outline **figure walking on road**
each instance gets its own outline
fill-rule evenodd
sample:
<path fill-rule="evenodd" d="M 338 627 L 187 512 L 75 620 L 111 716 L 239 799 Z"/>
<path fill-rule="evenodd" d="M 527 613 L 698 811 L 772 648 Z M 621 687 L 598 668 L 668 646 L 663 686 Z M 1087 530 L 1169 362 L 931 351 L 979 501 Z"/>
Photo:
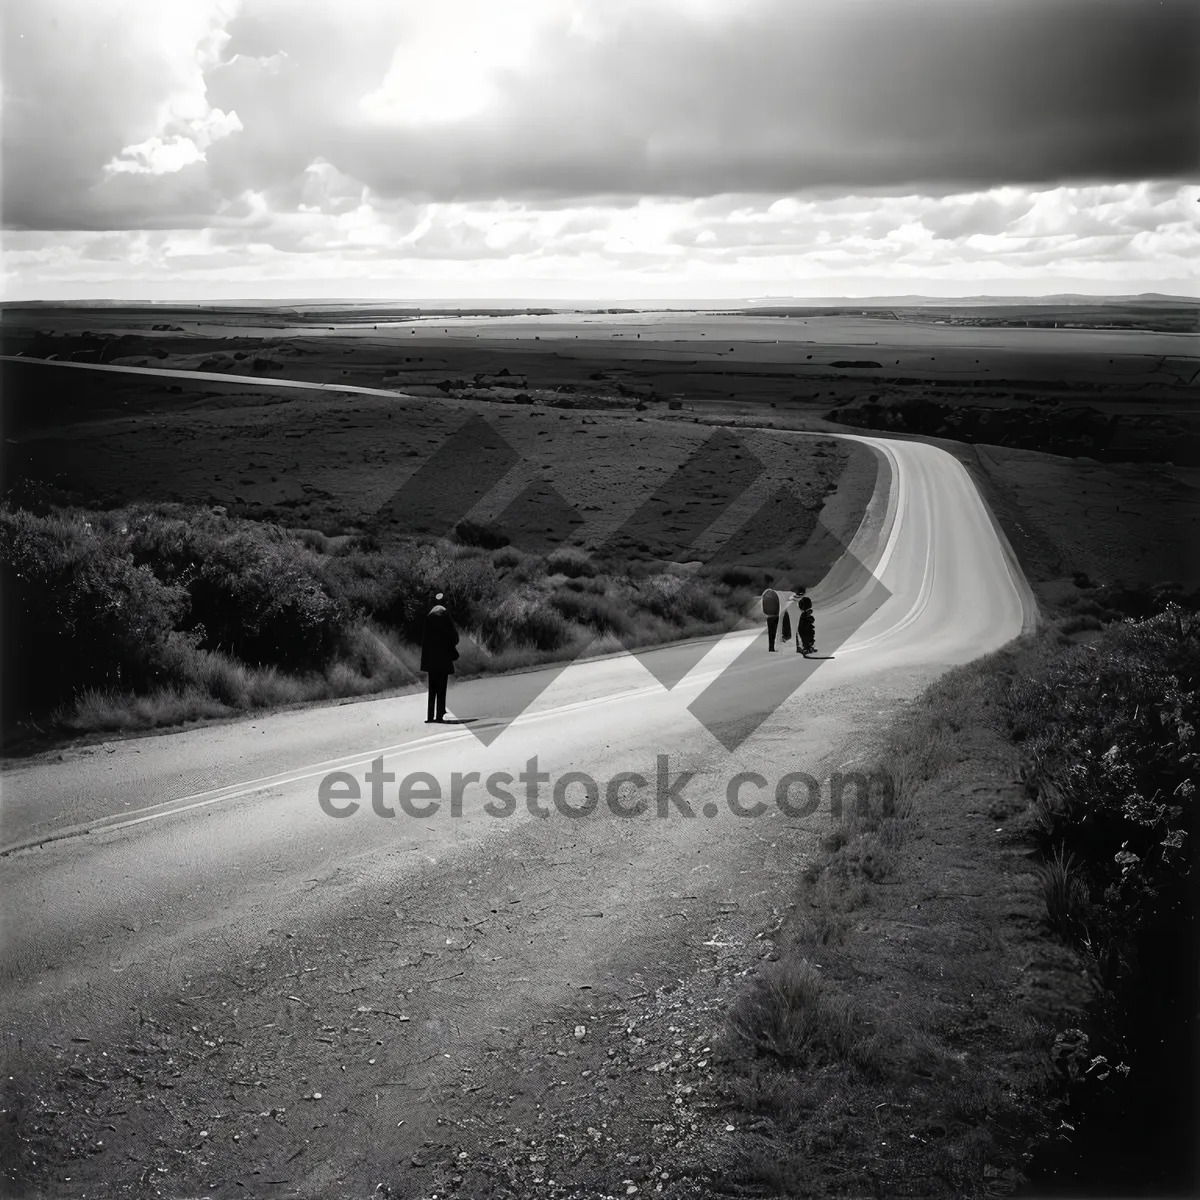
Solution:
<path fill-rule="evenodd" d="M 806 656 L 812 654 L 815 649 L 815 622 L 811 600 L 805 595 L 799 602 L 799 617 L 797 623 L 797 650 Z"/>
<path fill-rule="evenodd" d="M 800 611 L 797 601 L 803 593 L 803 587 L 797 592 L 792 593 L 783 605 L 780 632 L 780 639 L 782 643 L 790 643 L 798 627 L 798 622 Z"/>
<path fill-rule="evenodd" d="M 801 642 L 799 634 L 805 596 L 805 589 L 802 585 L 792 593 L 784 606 L 782 630 L 782 641 L 790 642 L 795 635 L 795 648 L 798 653 L 801 649 Z"/>
<path fill-rule="evenodd" d="M 428 675 L 428 702 L 426 723 L 440 723 L 444 721 L 446 710 L 446 694 L 449 675 L 454 673 L 453 663 L 459 656 L 457 648 L 459 634 L 448 611 L 441 602 L 445 597 L 439 592 L 426 620 L 422 640 L 420 670 Z"/>
<path fill-rule="evenodd" d="M 769 587 L 764 590 L 761 599 L 762 610 L 766 618 L 769 644 L 768 648 L 771 653 L 776 650 L 776 636 L 779 622 L 780 610 L 780 599 L 778 594 L 773 588 Z"/>

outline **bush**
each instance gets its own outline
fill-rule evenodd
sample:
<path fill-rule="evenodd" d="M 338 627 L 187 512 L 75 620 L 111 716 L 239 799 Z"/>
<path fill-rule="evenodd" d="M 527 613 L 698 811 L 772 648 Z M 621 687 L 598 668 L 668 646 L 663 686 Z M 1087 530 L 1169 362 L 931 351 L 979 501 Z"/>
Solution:
<path fill-rule="evenodd" d="M 728 1018 L 730 1034 L 735 1045 L 752 1054 L 769 1056 L 785 1066 L 809 1070 L 845 1060 L 870 1074 L 879 1074 L 884 1064 L 882 1047 L 845 996 L 832 990 L 812 964 L 802 961 L 772 964 L 737 998 Z"/>
<path fill-rule="evenodd" d="M 478 522 L 462 519 L 454 527 L 454 536 L 463 545 L 479 547 L 485 549 L 494 550 L 508 545 L 511 539 L 492 523 Z"/>
<path fill-rule="evenodd" d="M 516 567 L 522 563 L 524 559 L 523 553 L 515 547 L 507 546 L 496 551 L 492 556 L 492 563 L 498 569 L 510 569 Z"/>
<path fill-rule="evenodd" d="M 718 576 L 719 580 L 730 588 L 742 588 L 747 587 L 761 590 L 767 587 L 772 579 L 771 573 L 766 570 L 733 566 L 721 570 Z"/>
<path fill-rule="evenodd" d="M 458 624 L 477 624 L 482 615 L 496 604 L 501 596 L 499 579 L 489 559 L 465 559 L 445 561 L 431 548 L 425 548 L 419 559 L 420 603 L 419 616 L 421 625 L 439 590 L 444 594 L 444 603 Z M 408 630 L 413 640 L 419 640 L 420 630 L 410 623 Z"/>
<path fill-rule="evenodd" d="M 329 594 L 312 552 L 269 527 L 215 532 L 177 521 L 172 529 L 156 529 L 153 522 L 144 522 L 133 530 L 133 555 L 148 559 L 159 573 L 187 590 L 189 606 L 183 629 L 195 632 L 201 648 L 221 649 L 250 664 L 271 664 L 290 669 L 312 668 L 326 663 L 350 620 L 350 609 L 339 597 Z"/>
<path fill-rule="evenodd" d="M 1126 1166 L 1120 1157 L 1130 1141 L 1146 1146 L 1163 1181 L 1193 1167 L 1175 1149 L 1188 1143 L 1196 1123 L 1195 1080 L 1181 1081 L 1179 1063 L 1196 1060 L 1198 986 L 1192 956 L 1198 903 L 1196 838 L 1196 726 L 1200 716 L 1200 646 L 1195 619 L 1176 606 L 1149 618 L 1112 624 L 1086 646 L 1056 647 L 1016 674 L 1007 688 L 1006 709 L 1013 736 L 1026 747 L 1025 783 L 1032 796 L 1033 831 L 1047 859 L 1039 871 L 1048 924 L 1077 949 L 1097 986 L 1096 1044 L 1125 1061 L 1128 1079 L 1117 1077 L 1092 1098 L 1075 1141 L 1080 1162 L 1106 1179 Z"/>
<path fill-rule="evenodd" d="M 1090 613 L 1078 613 L 1059 622 L 1058 627 L 1059 633 L 1067 637 L 1076 633 L 1102 630 L 1104 626 L 1099 617 Z"/>
<path fill-rule="evenodd" d="M 551 553 L 546 560 L 547 572 L 551 574 L 560 574 L 570 578 L 591 577 L 597 574 L 596 565 L 584 550 L 573 547 L 560 547 Z"/>
<path fill-rule="evenodd" d="M 1049 927 L 1069 942 L 1076 945 L 1084 944 L 1089 906 L 1086 886 L 1073 856 L 1063 852 L 1061 846 L 1047 862 L 1039 866 L 1038 873 L 1046 908 Z"/>
<path fill-rule="evenodd" d="M 539 651 L 548 652 L 564 648 L 572 642 L 572 628 L 559 612 L 541 606 L 531 598 L 514 595 L 507 598 L 501 606 L 484 613 L 477 626 L 487 648 L 496 653 L 520 643 Z"/>
<path fill-rule="evenodd" d="M 560 589 L 552 594 L 549 599 L 550 605 L 567 619 L 594 629 L 601 633 L 612 633 L 623 634 L 633 631 L 634 623 L 627 614 L 605 596 Z"/>
<path fill-rule="evenodd" d="M 326 534 L 318 530 L 304 529 L 293 531 L 293 536 L 303 545 L 309 549 L 321 554 L 327 554 L 330 549 L 330 539 Z"/>
<path fill-rule="evenodd" d="M 1170 893 L 1178 893 L 1188 873 L 1195 826 L 1195 726 L 1200 716 L 1200 648 L 1177 610 L 1150 619 L 1111 626 L 1100 641 L 1065 651 L 1037 676 L 1021 676 L 1012 683 L 1008 703 L 1012 729 L 1036 765 L 1043 812 L 1057 846 L 1080 861 L 1094 899 L 1103 898 L 1118 924 L 1134 928 Z"/>
<path fill-rule="evenodd" d="M 0 508 L 0 560 L 3 594 L 4 703 L 10 717 L 47 709 L 87 689 L 145 689 L 163 677 L 163 652 L 176 622 L 187 607 L 185 589 L 158 579 L 148 567 L 133 563 L 122 535 L 96 526 L 83 515 L 37 515 Z"/>
<path fill-rule="evenodd" d="M 676 625 L 684 625 L 689 619 L 712 624 L 726 620 L 728 615 L 725 608 L 704 584 L 683 576 L 665 574 L 651 577 L 642 584 L 634 598 L 638 607 Z"/>

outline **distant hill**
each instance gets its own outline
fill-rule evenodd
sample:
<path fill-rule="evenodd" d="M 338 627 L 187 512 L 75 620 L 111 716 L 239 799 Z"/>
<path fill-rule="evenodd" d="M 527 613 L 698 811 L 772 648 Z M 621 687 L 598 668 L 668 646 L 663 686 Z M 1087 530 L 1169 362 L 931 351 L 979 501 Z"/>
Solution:
<path fill-rule="evenodd" d="M 1111 304 L 1166 304 L 1200 307 L 1200 298 L 1167 295 L 1158 293 L 1144 293 L 1136 295 L 1104 295 L 1060 294 L 1028 297 L 1012 296 L 933 297 L 916 295 L 889 297 L 828 298 L 758 297 L 747 300 L 746 304 L 754 307 L 763 306 L 821 307 L 834 306 L 863 308 L 868 307 L 918 307 L 951 308 L 973 306 L 1002 307 L 1059 306 L 1064 305 L 1101 306 Z"/>

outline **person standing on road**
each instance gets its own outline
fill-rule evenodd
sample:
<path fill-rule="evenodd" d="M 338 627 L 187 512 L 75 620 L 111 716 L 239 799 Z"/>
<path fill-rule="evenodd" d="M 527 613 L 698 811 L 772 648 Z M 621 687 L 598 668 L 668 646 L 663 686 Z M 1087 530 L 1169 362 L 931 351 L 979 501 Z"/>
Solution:
<path fill-rule="evenodd" d="M 783 621 L 783 640 L 788 643 L 795 635 L 795 648 L 799 652 L 801 648 L 801 643 L 799 632 L 803 608 L 807 600 L 805 586 L 800 586 L 791 595 L 785 606 Z"/>
<path fill-rule="evenodd" d="M 448 611 L 442 603 L 444 596 L 440 591 L 426 619 L 422 640 L 420 670 L 428 675 L 428 702 L 426 723 L 442 723 L 445 717 L 448 676 L 454 672 L 453 662 L 460 656 L 457 649 L 459 634 Z"/>
<path fill-rule="evenodd" d="M 798 604 L 798 598 L 803 595 L 804 589 L 800 587 L 799 591 L 791 593 L 787 600 L 782 603 L 782 618 L 780 630 L 780 642 L 785 643 L 790 643 L 796 630 L 800 611 Z"/>
<path fill-rule="evenodd" d="M 805 595 L 799 602 L 800 613 L 797 624 L 797 650 L 806 656 L 811 655 L 815 649 L 815 620 L 811 600 Z"/>
<path fill-rule="evenodd" d="M 768 648 L 771 653 L 776 650 L 776 635 L 779 622 L 780 610 L 780 599 L 778 594 L 773 588 L 769 587 L 764 590 L 761 600 L 762 610 L 766 618 L 769 644 Z"/>

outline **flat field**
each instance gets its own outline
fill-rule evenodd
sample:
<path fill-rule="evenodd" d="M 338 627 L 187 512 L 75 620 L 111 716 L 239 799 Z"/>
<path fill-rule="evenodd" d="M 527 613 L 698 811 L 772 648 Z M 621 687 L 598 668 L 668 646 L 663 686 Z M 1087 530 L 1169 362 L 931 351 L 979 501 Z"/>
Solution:
<path fill-rule="evenodd" d="M 1133 319 L 1125 309 L 993 308 L 862 313 L 570 312 L 462 314 L 371 306 L 280 308 L 66 308 L 39 306 L 4 310 L 4 349 L 12 355 L 187 372 L 174 379 L 5 364 L 6 478 L 51 481 L 92 501 L 167 500 L 224 505 L 235 513 L 333 533 L 350 530 L 406 533 L 401 487 L 422 461 L 469 417 L 482 418 L 502 434 L 522 463 L 490 497 L 494 508 L 524 496 L 527 523 L 568 521 L 572 530 L 611 528 L 636 510 L 636 498 L 664 483 L 716 424 L 734 424 L 769 478 L 790 491 L 812 518 L 849 459 L 788 432 L 870 431 L 975 445 L 969 456 L 1034 581 L 1061 578 L 1079 570 L 1146 582 L 1197 575 L 1195 537 L 1200 459 L 1200 334 L 1141 328 L 1046 328 L 1020 324 L 1069 317 L 1099 325 Z M 696 520 L 684 520 L 673 543 L 668 521 L 658 531 L 660 557 L 686 558 Z M 299 391 L 272 385 L 282 379 L 387 391 L 389 395 Z M 1158 325 L 1185 329 L 1200 307 L 1162 305 Z M 194 371 L 247 377 L 245 384 L 194 377 Z M 759 523 L 777 532 L 790 522 L 783 511 Z M 446 463 L 470 475 L 470 454 Z M 854 473 L 857 503 L 869 470 Z"/>

